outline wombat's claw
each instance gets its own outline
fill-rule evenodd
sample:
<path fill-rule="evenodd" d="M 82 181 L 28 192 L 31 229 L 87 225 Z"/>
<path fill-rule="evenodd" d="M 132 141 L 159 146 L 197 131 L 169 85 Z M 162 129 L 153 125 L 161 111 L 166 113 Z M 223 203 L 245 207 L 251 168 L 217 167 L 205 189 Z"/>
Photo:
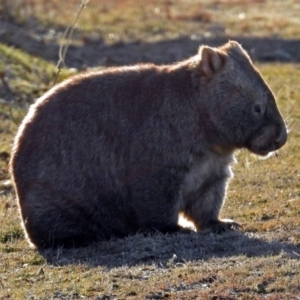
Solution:
<path fill-rule="evenodd" d="M 211 231 L 214 233 L 222 233 L 229 230 L 239 230 L 243 229 L 242 225 L 241 225 L 238 223 L 231 220 L 222 220 L 217 222 L 211 226 Z"/>
<path fill-rule="evenodd" d="M 230 229 L 237 230 L 242 230 L 243 228 L 243 226 L 236 222 L 229 223 L 230 225 Z"/>

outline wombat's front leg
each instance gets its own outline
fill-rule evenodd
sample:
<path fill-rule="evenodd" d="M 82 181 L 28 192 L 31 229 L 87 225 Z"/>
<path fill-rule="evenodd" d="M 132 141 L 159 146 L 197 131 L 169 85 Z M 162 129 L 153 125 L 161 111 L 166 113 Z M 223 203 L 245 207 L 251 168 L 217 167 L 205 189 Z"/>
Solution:
<path fill-rule="evenodd" d="M 242 226 L 232 220 L 227 219 L 219 220 L 219 214 L 224 202 L 226 188 L 227 182 L 226 178 L 224 179 L 220 179 L 208 185 L 202 186 L 195 192 L 184 196 L 184 202 L 186 205 L 185 209 L 183 213 L 187 218 L 193 222 L 197 230 L 210 229 L 214 232 L 221 232 L 225 231 L 229 229 L 236 229 Z"/>

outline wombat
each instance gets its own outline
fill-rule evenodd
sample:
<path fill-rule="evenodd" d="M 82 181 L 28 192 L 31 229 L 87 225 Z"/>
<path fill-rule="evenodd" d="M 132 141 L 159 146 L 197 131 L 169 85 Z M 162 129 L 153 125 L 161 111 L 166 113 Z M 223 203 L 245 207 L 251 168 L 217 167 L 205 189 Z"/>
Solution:
<path fill-rule="evenodd" d="M 282 147 L 287 139 L 286 126 L 276 105 L 274 96 L 245 51 L 237 42 L 231 41 L 217 48 L 201 46 L 197 55 L 175 64 L 158 66 L 153 64 L 119 67 L 78 75 L 55 86 L 32 105 L 16 136 L 12 152 L 10 167 L 25 231 L 29 241 L 38 248 L 87 245 L 91 242 L 143 232 L 156 231 L 166 233 L 182 231 L 178 223 L 179 213 L 195 224 L 196 230 L 208 229 L 219 231 L 239 225 L 233 221 L 218 219 L 223 204 L 229 179 L 232 175 L 230 167 L 236 149 L 245 148 L 259 155 L 265 155 Z"/>

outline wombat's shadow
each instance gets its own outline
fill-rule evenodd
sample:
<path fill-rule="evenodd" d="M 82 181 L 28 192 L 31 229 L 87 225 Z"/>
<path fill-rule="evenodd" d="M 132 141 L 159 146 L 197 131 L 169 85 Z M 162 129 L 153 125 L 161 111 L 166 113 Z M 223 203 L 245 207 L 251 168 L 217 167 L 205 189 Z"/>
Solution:
<path fill-rule="evenodd" d="M 124 266 L 149 265 L 156 264 L 162 266 L 166 266 L 170 263 L 193 261 L 202 260 L 207 260 L 213 257 L 227 257 L 243 255 L 249 257 L 267 257 L 271 255 L 277 255 L 283 252 L 289 257 L 294 258 L 299 258 L 300 246 L 278 241 L 268 241 L 268 236 L 259 237 L 259 234 L 247 233 L 239 231 L 231 231 L 220 234 L 211 233 L 206 231 L 198 233 L 165 235 L 159 234 L 144 236 L 146 235 L 139 234 L 122 239 L 114 239 L 107 241 L 96 243 L 87 247 L 64 249 L 62 248 L 50 250 L 45 250 L 40 252 L 46 259 L 48 263 L 56 265 L 66 265 L 76 263 L 86 264 L 92 267 L 100 266 L 108 268 L 112 268 Z"/>

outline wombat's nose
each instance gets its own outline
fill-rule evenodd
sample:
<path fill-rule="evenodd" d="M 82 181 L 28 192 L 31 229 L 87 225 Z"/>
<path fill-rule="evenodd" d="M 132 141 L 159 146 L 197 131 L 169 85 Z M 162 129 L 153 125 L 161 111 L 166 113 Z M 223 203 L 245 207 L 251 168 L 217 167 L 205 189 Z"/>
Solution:
<path fill-rule="evenodd" d="M 286 143 L 287 139 L 287 131 L 285 127 L 283 127 L 285 128 L 281 130 L 281 132 L 275 140 L 274 142 L 276 149 L 279 149 L 280 148 Z"/>

